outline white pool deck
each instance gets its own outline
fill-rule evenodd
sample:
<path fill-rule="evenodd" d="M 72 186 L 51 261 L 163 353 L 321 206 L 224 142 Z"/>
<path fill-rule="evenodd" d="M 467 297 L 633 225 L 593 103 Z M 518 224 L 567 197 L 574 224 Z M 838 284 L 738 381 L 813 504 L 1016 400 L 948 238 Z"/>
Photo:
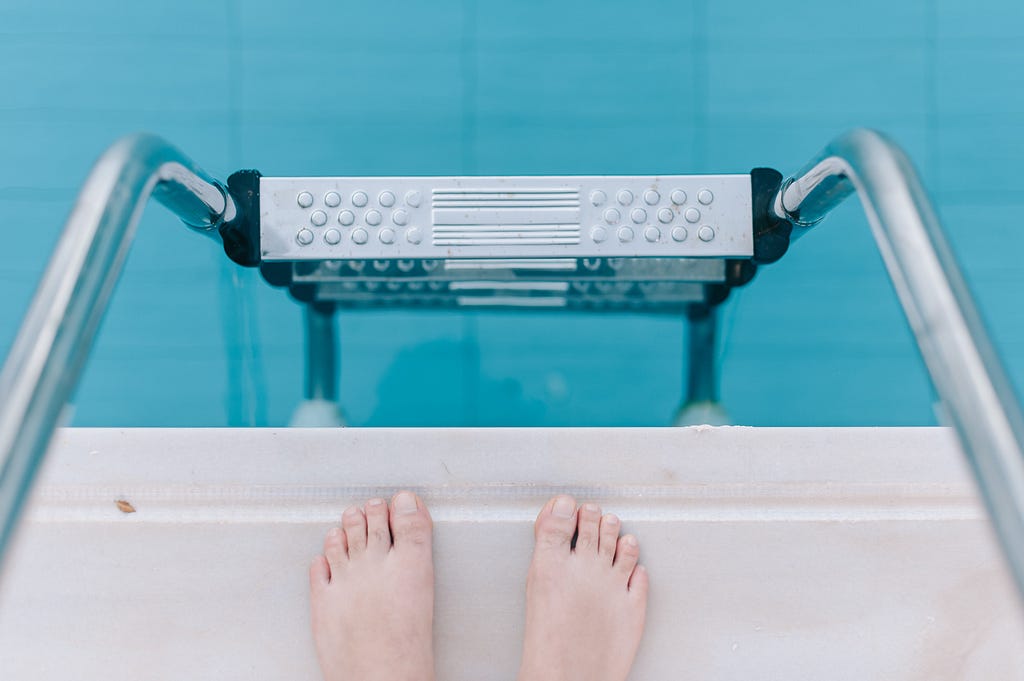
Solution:
<path fill-rule="evenodd" d="M 438 681 L 507 681 L 515 676 L 520 650 L 524 585 L 536 511 L 551 494 L 566 491 L 622 516 L 626 530 L 637 534 L 652 583 L 647 629 L 632 680 L 918 681 L 1024 679 L 1024 616 L 951 433 L 943 429 L 506 429 L 168 430 L 68 429 L 59 434 L 0 582 L 0 680 L 74 679 L 88 681 L 318 679 L 308 624 L 307 564 L 345 505 L 407 486 L 422 494 L 435 518 Z"/>

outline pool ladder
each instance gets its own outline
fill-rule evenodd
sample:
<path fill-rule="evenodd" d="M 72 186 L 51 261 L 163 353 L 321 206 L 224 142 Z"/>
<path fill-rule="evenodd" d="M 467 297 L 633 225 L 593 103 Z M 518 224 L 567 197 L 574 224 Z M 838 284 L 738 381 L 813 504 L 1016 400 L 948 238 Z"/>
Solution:
<path fill-rule="evenodd" d="M 754 237 L 776 251 L 761 262 L 770 262 L 851 194 L 857 193 L 944 410 L 942 414 L 955 431 L 975 477 L 1020 593 L 1024 597 L 1024 418 L 931 205 L 907 156 L 893 143 L 877 132 L 858 128 L 835 139 L 815 159 L 760 200 L 754 191 Z M 120 140 L 103 155 L 87 178 L 0 375 L 0 558 L 1 562 L 60 415 L 77 383 L 124 262 L 142 210 L 150 197 L 156 198 L 194 230 L 220 241 L 229 255 L 259 252 L 256 235 L 230 229 L 244 219 L 254 191 L 213 179 L 171 145 L 152 135 L 135 135 Z M 714 355 L 715 319 L 713 302 L 698 300 L 686 307 L 690 323 L 690 370 L 687 405 L 714 420 L 718 414 Z M 336 350 L 332 313 L 311 303 L 306 309 L 307 351 L 306 398 L 311 401 L 336 405 Z"/>

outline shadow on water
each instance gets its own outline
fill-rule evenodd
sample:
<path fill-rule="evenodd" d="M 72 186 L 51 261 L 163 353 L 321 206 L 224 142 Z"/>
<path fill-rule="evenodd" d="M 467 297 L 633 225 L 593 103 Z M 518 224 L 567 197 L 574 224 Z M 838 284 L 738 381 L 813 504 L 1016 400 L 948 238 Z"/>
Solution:
<path fill-rule="evenodd" d="M 505 426 L 533 426 L 543 424 L 548 407 L 543 400 L 527 396 L 520 381 L 506 376 L 494 379 L 481 375 L 479 354 L 474 344 L 445 339 L 437 339 L 409 347 L 399 352 L 378 383 L 376 407 L 364 425 L 376 427 L 387 426 L 407 427 L 474 426 L 496 427 Z"/>

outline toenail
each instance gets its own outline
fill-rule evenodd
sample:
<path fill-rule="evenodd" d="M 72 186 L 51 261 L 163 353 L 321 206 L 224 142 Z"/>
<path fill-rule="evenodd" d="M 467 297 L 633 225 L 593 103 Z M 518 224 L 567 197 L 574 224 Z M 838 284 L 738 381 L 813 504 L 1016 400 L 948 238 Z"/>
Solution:
<path fill-rule="evenodd" d="M 595 504 L 591 503 L 587 503 L 582 506 L 583 510 L 589 513 L 600 513 L 600 508 Z"/>
<path fill-rule="evenodd" d="M 370 506 L 378 506 L 384 504 L 384 500 L 380 498 L 374 498 L 370 500 L 366 503 Z"/>
<path fill-rule="evenodd" d="M 394 505 L 396 512 L 403 514 L 412 514 L 418 512 L 417 504 L 415 496 L 409 492 L 402 492 L 395 496 Z"/>
<path fill-rule="evenodd" d="M 343 515 L 349 517 L 353 517 L 359 514 L 359 508 L 355 506 L 350 506 L 344 511 Z"/>
<path fill-rule="evenodd" d="M 575 510 L 575 505 L 572 499 L 566 496 L 559 496 L 556 500 L 553 506 L 552 511 L 554 515 L 563 518 L 570 518 Z"/>
<path fill-rule="evenodd" d="M 341 534 L 341 529 L 336 527 L 332 528 L 328 533 L 329 538 L 338 538 Z"/>
<path fill-rule="evenodd" d="M 638 545 L 638 541 L 633 535 L 628 535 L 623 538 L 625 542 L 628 546 L 635 547 Z"/>
<path fill-rule="evenodd" d="M 619 520 L 617 516 L 610 514 L 604 517 L 604 522 L 611 525 L 615 525 L 619 523 Z"/>

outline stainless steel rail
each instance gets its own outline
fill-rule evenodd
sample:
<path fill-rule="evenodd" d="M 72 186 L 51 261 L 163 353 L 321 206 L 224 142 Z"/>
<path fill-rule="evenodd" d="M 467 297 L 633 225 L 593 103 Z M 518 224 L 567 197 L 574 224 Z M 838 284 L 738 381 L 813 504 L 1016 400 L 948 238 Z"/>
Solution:
<path fill-rule="evenodd" d="M 855 130 L 836 139 L 812 162 L 783 184 L 774 202 L 775 213 L 795 223 L 793 239 L 805 232 L 854 191 L 860 197 L 879 248 L 948 419 L 957 432 L 963 451 L 971 466 L 1020 592 L 1024 598 L 1024 418 L 1005 372 L 993 348 L 934 211 L 908 158 L 896 145 L 874 130 Z"/>
<path fill-rule="evenodd" d="M 121 270 L 144 206 L 151 195 L 175 213 L 192 229 L 219 239 L 219 226 L 235 216 L 237 208 L 224 186 L 204 173 L 182 153 L 158 137 L 140 134 L 120 139 L 98 160 L 82 189 L 0 375 L 0 561 L 4 555 L 35 474 L 45 454 L 56 423 L 76 385 Z"/>

